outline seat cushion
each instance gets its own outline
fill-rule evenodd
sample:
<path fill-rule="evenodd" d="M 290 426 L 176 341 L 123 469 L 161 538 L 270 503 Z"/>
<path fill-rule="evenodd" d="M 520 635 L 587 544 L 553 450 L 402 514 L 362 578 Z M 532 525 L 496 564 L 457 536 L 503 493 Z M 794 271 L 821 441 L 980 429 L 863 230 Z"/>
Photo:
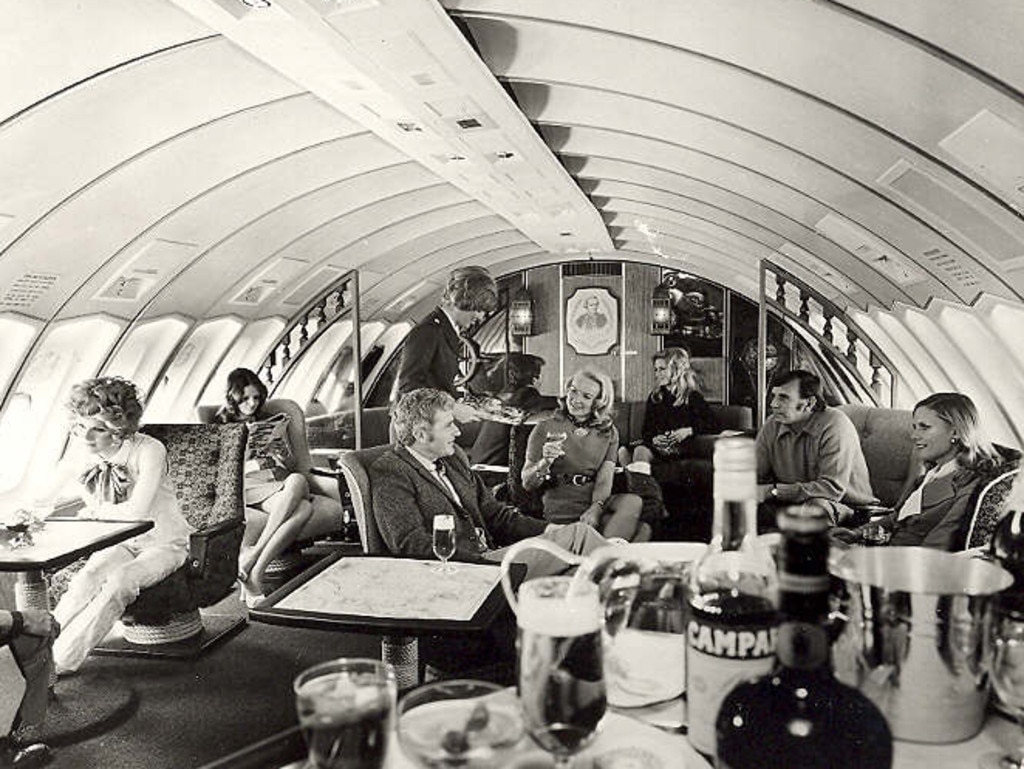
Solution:
<path fill-rule="evenodd" d="M 873 407 L 860 404 L 846 404 L 839 407 L 851 420 L 857 430 L 869 472 L 872 489 L 883 505 L 892 506 L 897 500 L 911 470 L 911 454 L 910 427 L 912 419 L 912 411 Z"/>
<path fill-rule="evenodd" d="M 174 614 L 196 608 L 196 603 L 191 582 L 189 578 L 187 565 L 184 565 L 160 582 L 140 592 L 139 597 L 125 611 L 123 619 L 144 624 L 159 624 Z"/>

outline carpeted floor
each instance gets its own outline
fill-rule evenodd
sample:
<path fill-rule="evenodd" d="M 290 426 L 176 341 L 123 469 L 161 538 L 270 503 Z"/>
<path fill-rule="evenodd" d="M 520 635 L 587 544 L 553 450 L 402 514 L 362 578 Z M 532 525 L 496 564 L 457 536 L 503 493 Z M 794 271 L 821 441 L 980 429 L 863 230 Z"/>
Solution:
<path fill-rule="evenodd" d="M 196 660 L 170 660 L 91 656 L 77 674 L 58 680 L 51 728 L 59 728 L 60 715 L 84 703 L 95 712 L 108 717 L 94 728 L 54 740 L 54 769 L 185 769 L 202 765 L 295 724 L 291 682 L 297 673 L 314 663 L 340 656 L 380 656 L 379 640 L 373 636 L 293 629 L 252 623 Z M 229 597 L 215 611 L 243 611 L 237 597 Z"/>

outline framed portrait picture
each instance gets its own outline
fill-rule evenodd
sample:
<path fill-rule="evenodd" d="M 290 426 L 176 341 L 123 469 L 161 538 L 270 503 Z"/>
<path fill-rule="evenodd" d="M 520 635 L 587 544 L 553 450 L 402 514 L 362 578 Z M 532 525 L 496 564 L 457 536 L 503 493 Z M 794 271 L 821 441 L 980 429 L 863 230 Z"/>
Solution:
<path fill-rule="evenodd" d="M 566 341 L 578 355 L 605 355 L 618 343 L 619 301 L 606 288 L 579 288 L 567 299 L 565 311 Z"/>

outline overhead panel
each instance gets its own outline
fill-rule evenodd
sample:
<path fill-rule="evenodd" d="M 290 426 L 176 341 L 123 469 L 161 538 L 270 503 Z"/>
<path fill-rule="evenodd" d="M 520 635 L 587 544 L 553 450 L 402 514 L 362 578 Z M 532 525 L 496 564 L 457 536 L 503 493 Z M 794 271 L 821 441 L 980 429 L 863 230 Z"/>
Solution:
<path fill-rule="evenodd" d="M 1011 262 L 1024 256 L 1024 243 L 995 221 L 965 200 L 932 175 L 905 161 L 899 161 L 879 178 L 879 182 L 898 195 L 902 200 L 932 219 L 936 219 L 953 229 L 966 240 L 976 245 L 978 250 L 1000 263 Z"/>
<path fill-rule="evenodd" d="M 137 252 L 118 267 L 116 272 L 92 298 L 98 300 L 135 303 L 146 297 L 175 274 L 181 266 L 185 264 L 198 247 L 196 244 L 178 242 L 161 239 L 156 239 L 140 247 Z"/>
<path fill-rule="evenodd" d="M 239 18 L 223 12 L 216 0 L 173 0 L 180 6 L 283 74 L 292 79 L 512 223 L 523 234 L 553 254 L 612 250 L 612 243 L 596 211 L 445 12 L 435 0 L 380 0 L 376 2 L 327 2 L 323 0 L 273 0 L 264 8 Z M 518 157 L 531 173 L 495 173 L 496 167 Z"/>
<path fill-rule="evenodd" d="M 816 231 L 828 238 L 899 286 L 904 287 L 916 284 L 925 280 L 925 273 L 894 247 L 873 235 L 862 227 L 834 213 L 829 213 L 815 224 Z"/>
<path fill-rule="evenodd" d="M 981 111 L 961 127 L 939 142 L 941 147 L 990 182 L 1003 193 L 1018 212 L 1024 210 L 1024 154 L 1024 129 L 986 109 Z"/>
<path fill-rule="evenodd" d="M 232 298 L 231 303 L 236 304 L 255 306 L 264 302 L 275 292 L 304 270 L 308 269 L 308 261 L 290 258 L 280 258 L 272 262 L 248 281 Z"/>

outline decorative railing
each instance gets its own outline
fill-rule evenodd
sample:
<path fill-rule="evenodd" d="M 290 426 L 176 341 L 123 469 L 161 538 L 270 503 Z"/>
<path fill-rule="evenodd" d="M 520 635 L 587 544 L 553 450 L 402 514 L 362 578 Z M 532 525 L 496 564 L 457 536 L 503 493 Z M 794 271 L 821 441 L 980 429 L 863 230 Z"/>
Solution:
<path fill-rule="evenodd" d="M 815 341 L 826 355 L 826 360 L 842 370 L 848 383 L 853 385 L 876 406 L 893 407 L 895 400 L 896 370 L 892 363 L 867 335 L 843 310 L 788 271 L 771 262 L 764 261 L 761 266 L 764 273 L 765 299 L 768 305 L 788 319 L 793 326 Z"/>
<path fill-rule="evenodd" d="M 357 274 L 354 270 L 342 275 L 307 303 L 279 335 L 270 348 L 259 369 L 259 375 L 272 394 L 276 385 L 284 379 L 288 371 L 332 324 L 349 315 L 354 310 L 358 291 Z"/>

